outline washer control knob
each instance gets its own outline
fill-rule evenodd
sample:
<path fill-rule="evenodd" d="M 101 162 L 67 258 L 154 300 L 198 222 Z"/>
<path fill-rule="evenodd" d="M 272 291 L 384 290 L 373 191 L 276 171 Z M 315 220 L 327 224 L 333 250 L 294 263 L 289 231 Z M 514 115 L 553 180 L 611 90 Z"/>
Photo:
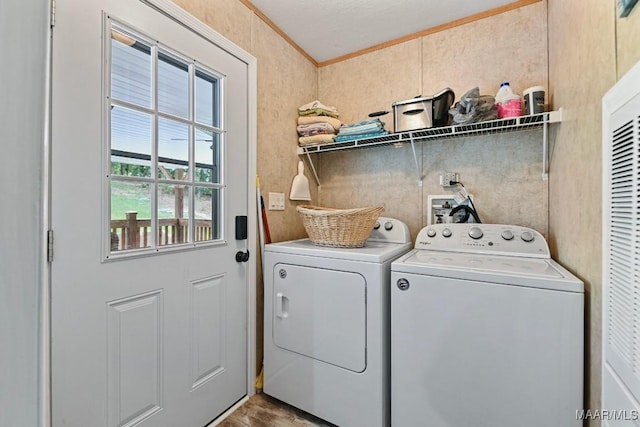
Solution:
<path fill-rule="evenodd" d="M 508 241 L 513 239 L 514 237 L 514 235 L 512 231 L 510 230 L 504 230 L 501 234 L 501 235 L 503 239 Z"/>
<path fill-rule="evenodd" d="M 393 223 L 389 221 L 387 222 L 386 222 L 384 226 L 385 230 L 389 231 L 393 229 Z"/>
<path fill-rule="evenodd" d="M 405 291 L 409 289 L 410 285 L 409 281 L 408 280 L 404 278 L 400 278 L 397 282 L 397 286 L 401 291 Z"/>
<path fill-rule="evenodd" d="M 380 224 L 377 220 L 373 228 L 376 230 L 378 230 L 380 228 Z"/>
<path fill-rule="evenodd" d="M 476 226 L 469 228 L 468 235 L 473 239 L 479 239 L 483 236 L 483 232 L 481 228 Z"/>
<path fill-rule="evenodd" d="M 452 233 L 450 229 L 448 228 L 444 228 L 442 231 L 442 235 L 446 238 L 447 238 L 451 237 Z"/>
<path fill-rule="evenodd" d="M 433 229 L 431 228 L 427 230 L 427 236 L 431 238 L 435 237 L 436 235 L 436 231 Z"/>
<path fill-rule="evenodd" d="M 521 239 L 526 242 L 532 242 L 534 239 L 534 235 L 532 232 L 528 231 L 524 231 L 521 235 Z"/>

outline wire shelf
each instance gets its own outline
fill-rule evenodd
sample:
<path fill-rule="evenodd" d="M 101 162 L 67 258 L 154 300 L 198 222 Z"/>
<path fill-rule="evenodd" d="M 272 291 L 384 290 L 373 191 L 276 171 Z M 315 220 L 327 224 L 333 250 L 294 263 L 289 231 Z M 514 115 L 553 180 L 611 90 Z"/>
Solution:
<path fill-rule="evenodd" d="M 533 115 L 488 121 L 464 125 L 449 126 L 387 134 L 382 136 L 358 139 L 348 141 L 325 144 L 301 146 L 297 150 L 298 155 L 380 146 L 408 143 L 464 136 L 483 135 L 527 130 L 539 128 L 546 123 L 553 123 L 561 121 L 560 112 L 548 112 Z"/>
<path fill-rule="evenodd" d="M 464 125 L 449 126 L 394 133 L 380 136 L 326 144 L 299 146 L 297 150 L 297 155 L 306 155 L 312 169 L 316 182 L 320 185 L 319 178 L 310 154 L 354 149 L 410 143 L 412 147 L 419 185 L 422 185 L 422 177 L 415 148 L 415 143 L 425 141 L 476 135 L 483 135 L 532 130 L 539 128 L 543 128 L 543 180 L 548 179 L 548 124 L 562 122 L 562 110 L 531 115 L 488 121 Z"/>

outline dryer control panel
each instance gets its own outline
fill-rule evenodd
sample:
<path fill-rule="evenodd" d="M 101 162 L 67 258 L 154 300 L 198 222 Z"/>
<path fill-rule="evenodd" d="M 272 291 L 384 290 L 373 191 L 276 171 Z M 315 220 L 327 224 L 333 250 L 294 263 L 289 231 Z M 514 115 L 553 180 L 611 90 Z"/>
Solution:
<path fill-rule="evenodd" d="M 397 219 L 385 217 L 379 217 L 367 241 L 373 241 L 391 243 L 411 243 L 411 238 L 410 233 L 407 225 L 399 220 Z"/>
<path fill-rule="evenodd" d="M 545 238 L 538 232 L 530 228 L 512 225 L 493 224 L 451 223 L 449 224 L 432 224 L 422 229 L 418 234 L 415 245 L 416 249 L 474 253 L 518 256 L 542 258 L 550 258 L 550 252 Z"/>

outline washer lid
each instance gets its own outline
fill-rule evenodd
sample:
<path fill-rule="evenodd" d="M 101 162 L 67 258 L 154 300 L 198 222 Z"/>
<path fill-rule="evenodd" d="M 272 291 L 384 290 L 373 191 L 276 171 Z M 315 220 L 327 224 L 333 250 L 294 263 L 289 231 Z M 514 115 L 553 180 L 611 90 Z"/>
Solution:
<path fill-rule="evenodd" d="M 584 292 L 584 283 L 577 278 L 552 259 L 527 258 L 510 256 L 502 256 L 420 250 L 414 250 L 392 263 L 392 271 L 470 280 L 565 291 L 570 292 Z"/>
<path fill-rule="evenodd" d="M 411 249 L 411 243 L 391 243 L 371 241 L 367 241 L 364 247 L 360 248 L 342 248 L 326 247 L 315 245 L 308 239 L 302 239 L 265 245 L 265 252 L 269 252 L 290 254 L 319 257 L 362 262 L 381 263 L 397 257 L 405 253 Z"/>

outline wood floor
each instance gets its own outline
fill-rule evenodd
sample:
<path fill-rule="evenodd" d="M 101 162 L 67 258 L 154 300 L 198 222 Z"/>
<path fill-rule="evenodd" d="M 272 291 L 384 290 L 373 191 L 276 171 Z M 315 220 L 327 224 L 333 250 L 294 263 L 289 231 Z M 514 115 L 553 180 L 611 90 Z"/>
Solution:
<path fill-rule="evenodd" d="M 262 393 L 253 396 L 245 403 L 218 425 L 218 427 L 336 427 L 336 426 L 297 409 L 275 399 Z"/>

